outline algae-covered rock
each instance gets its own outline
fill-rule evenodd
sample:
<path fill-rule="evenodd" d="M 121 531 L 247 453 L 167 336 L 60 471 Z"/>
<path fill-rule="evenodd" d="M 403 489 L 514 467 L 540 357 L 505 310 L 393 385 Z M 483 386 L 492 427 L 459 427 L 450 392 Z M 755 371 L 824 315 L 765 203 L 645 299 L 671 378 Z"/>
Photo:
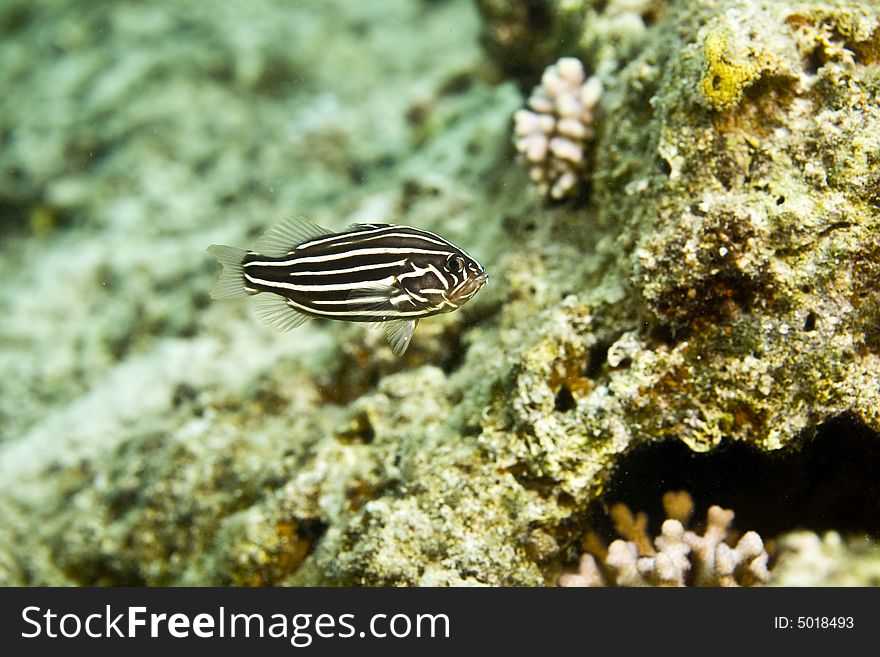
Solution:
<path fill-rule="evenodd" d="M 675 59 L 654 68 L 652 101 L 648 115 L 609 111 L 604 167 L 613 163 L 617 171 L 596 187 L 597 221 L 620 227 L 619 239 L 633 242 L 626 264 L 655 331 L 666 330 L 669 368 L 657 381 L 658 402 L 672 402 L 663 422 L 678 420 L 677 436 L 697 448 L 707 448 L 718 440 L 701 427 L 719 427 L 720 434 L 776 447 L 832 415 L 849 410 L 874 429 L 878 428 L 878 387 L 865 383 L 876 379 L 878 360 L 868 337 L 874 285 L 878 208 L 867 188 L 854 180 L 878 175 L 870 161 L 878 152 L 877 69 L 872 60 L 828 61 L 816 69 L 815 60 L 803 55 L 824 48 L 825 40 L 800 26 L 820 20 L 814 5 L 768 3 L 745 10 L 738 4 L 702 3 L 707 13 L 694 12 L 694 33 L 680 43 Z M 698 83 L 717 68 L 718 30 L 730 30 L 736 24 L 736 40 L 748 39 L 751 49 L 772 52 L 773 68 L 762 68 L 740 99 L 706 96 L 706 85 Z M 880 37 L 878 17 L 840 7 L 836 20 L 847 25 L 832 42 L 856 32 L 871 40 Z M 626 165 L 625 151 L 613 136 L 622 132 L 654 149 L 655 158 L 638 169 Z M 635 74 L 642 86 L 646 53 L 623 73 L 624 84 Z M 626 192 L 642 185 L 657 197 L 654 205 Z"/>
<path fill-rule="evenodd" d="M 794 443 L 829 419 L 846 412 L 875 431 L 880 430 L 880 366 L 871 329 L 875 312 L 879 206 L 866 180 L 878 176 L 878 69 L 870 54 L 879 34 L 877 13 L 856 6 L 770 3 L 675 2 L 644 48 L 606 88 L 605 113 L 597 143 L 592 195 L 583 219 L 597 235 L 595 249 L 604 262 L 584 278 L 576 294 L 545 313 L 534 330 L 521 329 L 524 346 L 511 360 L 506 376 L 517 393 L 497 403 L 484 436 L 496 456 L 514 454 L 523 480 L 566 502 L 598 493 L 616 453 L 664 438 L 682 441 L 695 451 L 711 450 L 727 438 L 770 451 Z M 704 83 L 740 60 L 750 73 L 725 72 L 731 81 Z M 617 303 L 601 299 L 609 283 L 624 286 Z M 766 53 L 762 59 L 741 53 Z"/>
<path fill-rule="evenodd" d="M 540 585 L 573 566 L 579 542 L 637 456 L 661 445 L 676 445 L 689 454 L 722 452 L 732 444 L 784 461 L 823 427 L 869 436 L 852 444 L 869 453 L 880 428 L 880 186 L 880 11 L 874 3 L 711 0 L 493 3 L 305 3 L 302 7 L 262 0 L 241 11 L 208 12 L 171 2 L 77 10 L 80 3 L 7 3 L 0 17 L 6 81 L 18 91 L 2 100 L 0 301 L 8 311 L 1 334 L 0 422 L 0 582 L 5 584 Z M 355 325 L 314 322 L 284 336 L 260 325 L 242 304 L 207 301 L 215 273 L 204 248 L 214 242 L 249 244 L 264 227 L 294 213 L 338 229 L 353 221 L 381 221 L 425 226 L 462 245 L 488 268 L 491 282 L 465 309 L 422 322 L 404 359 L 395 359 L 381 337 Z M 531 189 L 510 145 L 511 116 L 523 103 L 522 94 L 559 55 L 576 56 L 603 80 L 604 94 L 588 191 L 564 203 L 549 203 Z M 876 519 L 816 517 L 791 507 L 783 524 L 747 524 L 769 540 L 792 529 L 877 532 Z M 797 540 L 785 544 L 783 582 L 797 582 L 797 554 L 817 547 Z M 491 86 L 483 79 L 488 56 L 512 80 Z M 32 56 L 47 42 L 66 51 L 67 59 Z M 58 109 L 39 131 L 34 105 Z M 822 559 L 845 553 L 825 539 Z"/>

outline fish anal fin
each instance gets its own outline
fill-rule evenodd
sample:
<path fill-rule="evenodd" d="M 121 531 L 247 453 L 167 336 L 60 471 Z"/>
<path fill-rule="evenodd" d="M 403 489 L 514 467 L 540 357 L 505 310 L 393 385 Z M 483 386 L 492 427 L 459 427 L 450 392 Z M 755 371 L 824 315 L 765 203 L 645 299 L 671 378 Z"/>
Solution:
<path fill-rule="evenodd" d="M 319 225 L 304 217 L 287 218 L 268 229 L 257 241 L 254 249 L 262 255 L 273 257 L 282 257 L 288 254 L 298 245 L 310 240 L 335 234 L 334 232 Z"/>
<path fill-rule="evenodd" d="M 212 245 L 206 249 L 222 264 L 222 270 L 218 280 L 211 292 L 211 298 L 216 299 L 226 299 L 242 297 L 249 295 L 245 285 L 244 272 L 242 263 L 247 252 L 240 248 L 222 245 Z"/>
<path fill-rule="evenodd" d="M 257 314 L 265 323 L 284 331 L 293 329 L 307 322 L 311 317 L 300 312 L 291 306 L 284 297 L 271 293 L 262 293 L 254 298 L 254 306 Z"/>

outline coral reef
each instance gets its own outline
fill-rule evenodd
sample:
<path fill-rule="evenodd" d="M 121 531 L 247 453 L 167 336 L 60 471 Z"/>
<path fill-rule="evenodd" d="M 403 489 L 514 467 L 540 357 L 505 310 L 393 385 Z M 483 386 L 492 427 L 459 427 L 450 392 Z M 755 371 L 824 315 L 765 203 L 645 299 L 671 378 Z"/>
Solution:
<path fill-rule="evenodd" d="M 880 431 L 880 361 L 870 317 L 877 317 L 878 299 L 869 277 L 877 274 L 876 241 L 880 209 L 867 181 L 877 179 L 878 125 L 876 64 L 870 54 L 879 34 L 877 16 L 853 4 L 718 3 L 671 2 L 664 19 L 649 31 L 640 53 L 604 85 L 602 130 L 596 142 L 590 202 L 587 211 L 561 210 L 534 218 L 552 224 L 525 242 L 535 249 L 517 265 L 532 273 L 530 298 L 540 310 L 534 319 L 515 314 L 509 303 L 502 318 L 509 360 L 497 377 L 511 393 L 489 397 L 480 438 L 491 456 L 507 464 L 525 486 L 539 492 L 555 519 L 544 527 L 563 526 L 575 501 L 596 495 L 620 453 L 633 446 L 664 439 L 681 441 L 694 451 L 706 452 L 728 441 L 744 442 L 761 451 L 796 448 L 822 425 L 845 415 L 871 432 Z M 728 64 L 736 52 L 774 52 L 775 60 L 761 60 L 760 76 L 739 88 L 726 109 L 714 109 L 700 87 L 707 73 L 706 37 L 729 28 L 728 14 L 739 16 Z M 538 244 L 557 233 L 573 241 L 572 249 Z M 835 26 L 825 38 L 814 27 L 824 20 Z M 571 274 L 558 282 L 552 272 L 561 266 Z M 847 61 L 840 50 L 863 54 Z"/>
<path fill-rule="evenodd" d="M 517 151 L 523 155 L 531 180 L 537 187 L 540 194 L 557 200 L 574 193 L 588 173 L 589 157 L 587 146 L 594 136 L 594 124 L 602 91 L 601 81 L 595 76 L 586 79 L 582 64 L 575 58 L 565 57 L 545 70 L 540 84 L 532 93 L 528 101 L 529 109 L 518 110 L 514 116 L 514 141 Z"/>
<path fill-rule="evenodd" d="M 624 70 L 615 87 L 606 88 L 603 138 L 597 142 L 591 211 L 583 220 L 596 235 L 582 279 L 567 289 L 579 289 L 575 303 L 565 300 L 546 310 L 541 323 L 555 331 L 522 332 L 524 345 L 509 374 L 529 403 L 510 402 L 499 415 L 501 431 L 516 429 L 550 446 L 549 456 L 576 454 L 574 435 L 648 439 L 666 436 L 684 441 L 695 450 L 709 450 L 725 436 L 775 450 L 828 419 L 850 410 L 875 431 L 880 423 L 876 381 L 880 373 L 871 324 L 878 303 L 868 272 L 876 273 L 875 244 L 878 209 L 866 181 L 878 176 L 870 154 L 878 149 L 874 65 L 839 66 L 834 59 L 815 72 L 800 59 L 802 31 L 788 32 L 787 69 L 798 73 L 798 84 L 781 75 L 751 86 L 739 105 L 723 114 L 707 110 L 698 84 L 705 72 L 699 36 L 721 21 L 680 2 L 653 46 Z M 562 393 L 566 380 L 549 376 L 547 362 L 569 372 L 593 371 L 589 386 L 577 385 L 568 417 L 551 414 L 545 401 Z M 759 5 L 743 18 L 741 34 L 776 40 L 783 38 Z M 569 466 L 561 469 L 561 487 L 586 475 Z M 586 349 L 559 339 L 571 333 Z M 694 21 L 690 38 L 675 32 Z M 777 17 L 783 26 L 801 11 Z M 613 363 L 594 360 L 612 353 Z M 537 472 L 533 459 L 524 468 Z M 728 6 L 710 2 L 712 10 Z"/>
<path fill-rule="evenodd" d="M 658 535 L 652 542 L 646 531 L 647 517 L 641 513 L 635 516 L 625 505 L 617 504 L 611 510 L 617 530 L 626 540 L 617 539 L 598 553 L 602 565 L 601 570 L 593 554 L 586 553 L 581 556 L 578 572 L 560 575 L 559 585 L 570 587 L 602 586 L 609 584 L 620 586 L 727 586 L 754 585 L 766 583 L 770 576 L 767 566 L 769 558 L 759 535 L 753 531 L 746 532 L 732 545 L 731 523 L 734 517 L 734 512 L 714 505 L 708 509 L 704 534 L 685 529 L 693 510 L 693 502 L 686 492 L 667 492 L 662 499 L 667 516 Z"/>
<path fill-rule="evenodd" d="M 818 431 L 833 449 L 869 450 L 880 433 L 880 81 L 880 19 L 871 6 L 852 0 L 656 0 L 482 2 L 291 3 L 263 0 L 216 9 L 190 3 L 38 3 L 10 0 L 0 8 L 0 81 L 17 92 L 0 97 L 0 304 L 5 312 L 0 332 L 0 584 L 535 585 L 554 582 L 611 478 L 626 477 L 625 458 L 658 445 L 714 455 L 731 446 L 794 468 Z M 357 220 L 403 223 L 440 231 L 484 262 L 493 281 L 468 307 L 425 326 L 400 362 L 364 327 L 311 324 L 286 337 L 264 328 L 240 306 L 208 302 L 214 271 L 203 248 L 210 243 L 243 243 L 292 212 L 336 229 Z M 584 204 L 547 204 L 534 196 L 510 147 L 509 120 L 546 67 L 566 55 L 602 78 L 602 124 L 590 145 L 590 193 Z M 635 581 L 675 581 L 697 577 L 742 583 L 758 544 L 721 541 L 727 514 L 717 511 L 708 534 L 671 523 L 651 541 L 625 536 L 610 558 Z M 876 583 L 876 546 L 852 544 L 859 532 L 876 537 L 876 519 L 815 513 L 808 528 L 824 538 L 790 542 L 772 573 L 796 583 L 819 553 L 828 581 Z M 800 527 L 805 511 L 794 503 L 770 529 L 749 523 L 769 543 Z M 749 508 L 712 496 L 743 522 Z M 506 79 L 487 84 L 486 54 Z M 855 452 L 835 476 L 861 466 Z"/>

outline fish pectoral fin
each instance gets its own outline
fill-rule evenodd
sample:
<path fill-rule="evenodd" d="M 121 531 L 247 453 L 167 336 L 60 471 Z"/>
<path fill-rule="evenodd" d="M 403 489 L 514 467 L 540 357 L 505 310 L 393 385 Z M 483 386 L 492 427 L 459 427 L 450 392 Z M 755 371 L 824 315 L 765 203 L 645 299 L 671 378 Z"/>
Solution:
<path fill-rule="evenodd" d="M 267 324 L 275 327 L 283 331 L 288 331 L 301 325 L 312 318 L 292 307 L 284 297 L 268 292 L 257 295 L 254 299 L 255 310 L 260 318 Z"/>
<path fill-rule="evenodd" d="M 263 255 L 271 257 L 282 257 L 288 254 L 298 245 L 310 240 L 335 234 L 334 232 L 319 225 L 304 217 L 287 218 L 269 229 L 256 241 L 255 250 Z"/>
<path fill-rule="evenodd" d="M 381 283 L 371 283 L 351 290 L 348 296 L 348 300 L 352 306 L 362 310 L 370 311 L 376 313 L 386 312 L 390 314 L 395 310 L 391 300 L 400 294 L 398 288 L 392 285 Z M 381 318 L 377 318 L 377 322 L 384 322 L 385 320 Z"/>
<path fill-rule="evenodd" d="M 383 283 L 375 283 L 352 290 L 348 297 L 352 305 L 356 305 L 362 310 L 368 310 L 377 315 L 377 319 L 369 324 L 371 328 L 383 328 L 387 334 L 388 341 L 395 356 L 402 356 L 409 345 L 413 333 L 419 323 L 419 319 L 394 319 L 394 314 L 397 310 L 391 300 L 401 295 L 401 285 L 390 285 Z M 387 317 L 382 317 L 382 313 L 388 313 Z"/>
<path fill-rule="evenodd" d="M 387 338 L 394 354 L 399 357 L 403 355 L 407 349 L 411 341 L 412 336 L 418 323 L 418 319 L 398 319 L 385 322 L 384 327 L 387 332 Z"/>
<path fill-rule="evenodd" d="M 370 323 L 370 327 L 384 329 L 393 352 L 397 357 L 403 355 L 409 346 L 414 331 L 418 323 L 418 319 L 395 319 L 394 315 L 397 310 L 392 302 L 393 298 L 400 296 L 402 287 L 380 283 L 376 283 L 355 289 L 349 295 L 350 302 L 362 310 L 366 310 L 376 313 L 376 320 Z M 387 317 L 381 314 L 387 312 Z"/>

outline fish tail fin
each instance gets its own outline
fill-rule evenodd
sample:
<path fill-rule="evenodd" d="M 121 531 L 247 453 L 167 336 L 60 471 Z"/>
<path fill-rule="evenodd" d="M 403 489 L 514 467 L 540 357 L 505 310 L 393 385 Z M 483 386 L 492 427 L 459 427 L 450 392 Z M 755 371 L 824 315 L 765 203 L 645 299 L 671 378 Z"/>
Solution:
<path fill-rule="evenodd" d="M 213 255 L 223 267 L 220 276 L 211 293 L 212 299 L 227 299 L 248 296 L 248 292 L 245 285 L 243 262 L 247 250 L 223 245 L 212 245 L 206 250 Z"/>

